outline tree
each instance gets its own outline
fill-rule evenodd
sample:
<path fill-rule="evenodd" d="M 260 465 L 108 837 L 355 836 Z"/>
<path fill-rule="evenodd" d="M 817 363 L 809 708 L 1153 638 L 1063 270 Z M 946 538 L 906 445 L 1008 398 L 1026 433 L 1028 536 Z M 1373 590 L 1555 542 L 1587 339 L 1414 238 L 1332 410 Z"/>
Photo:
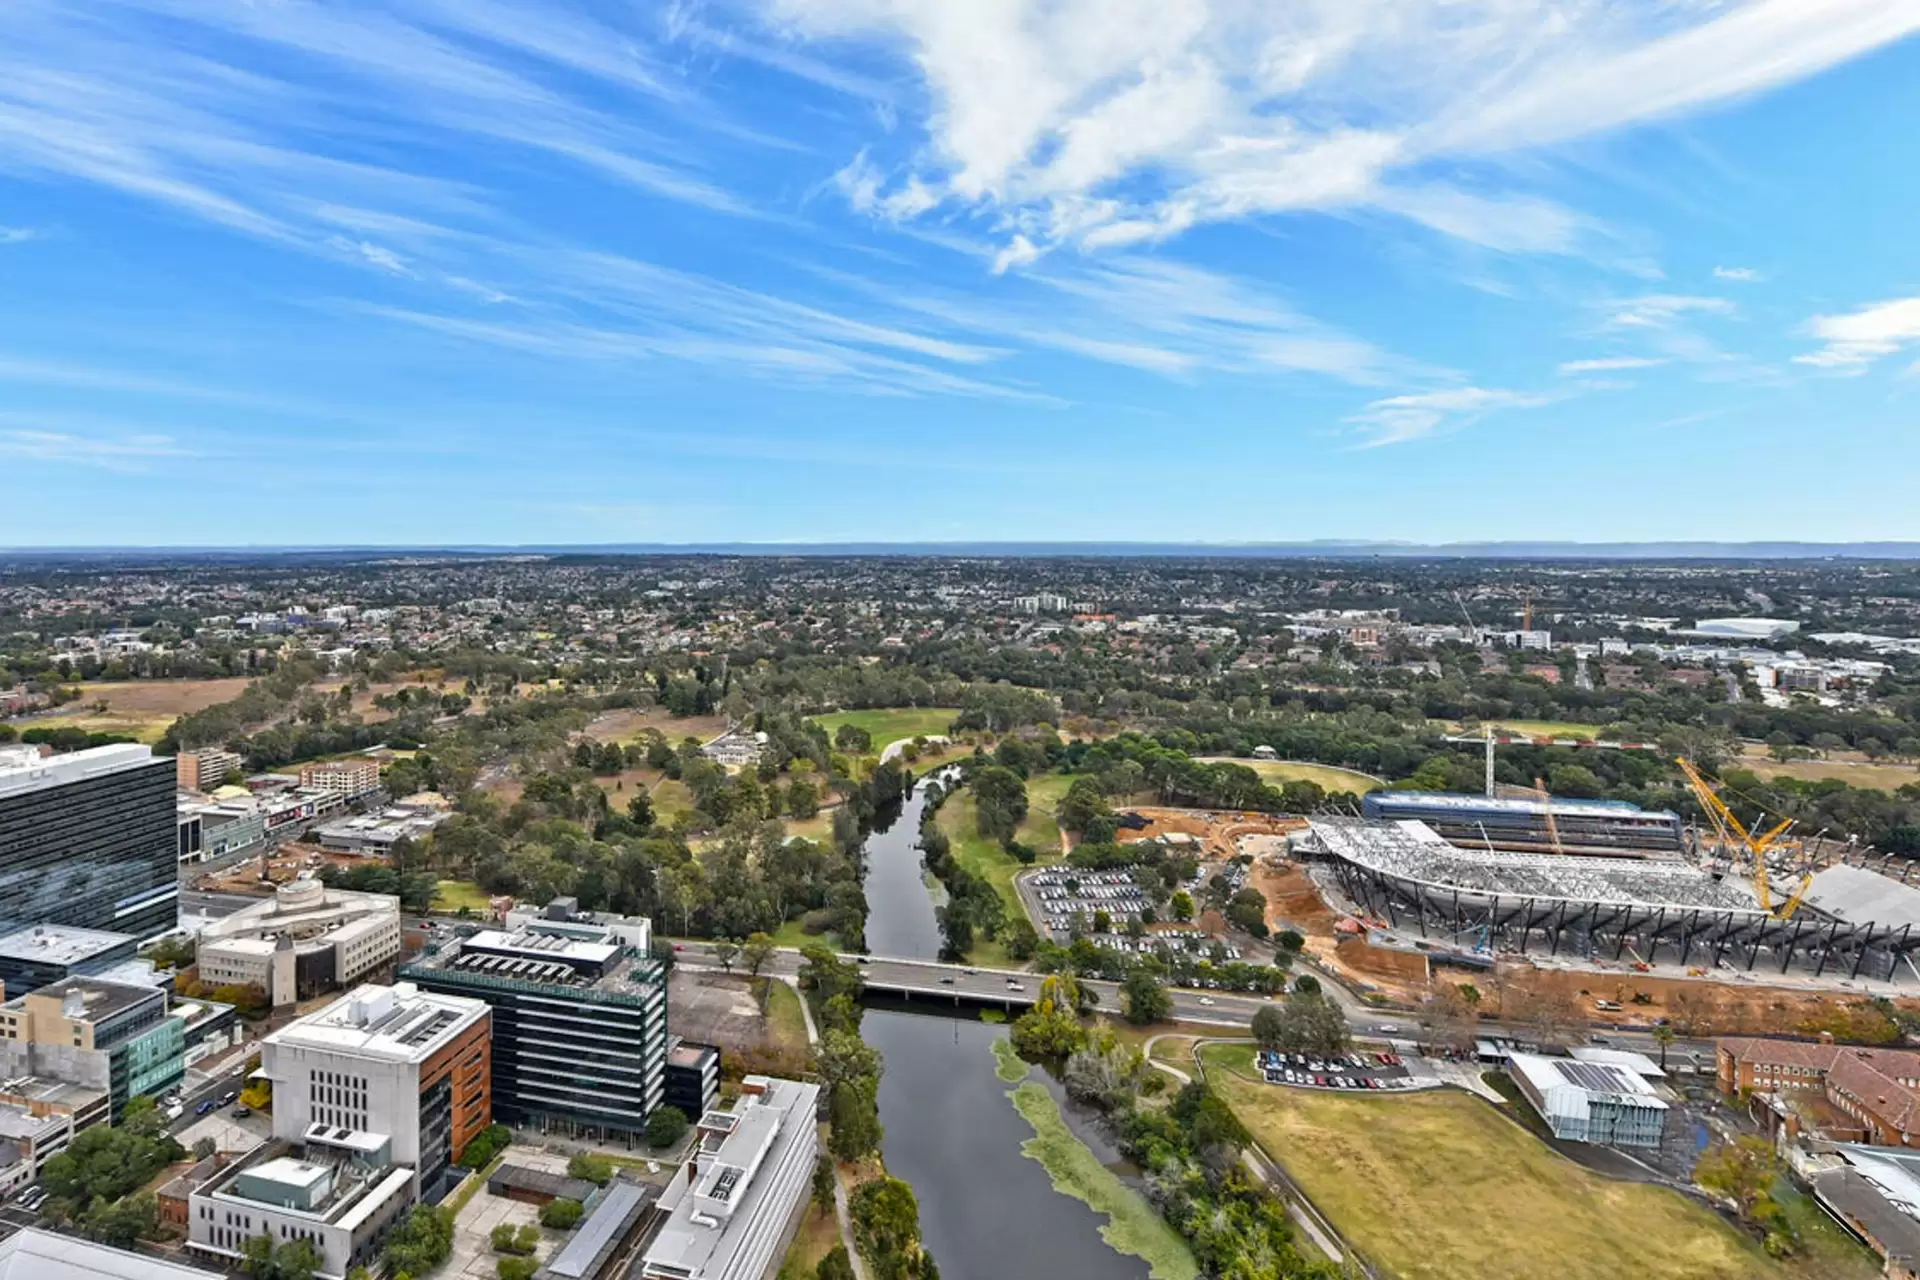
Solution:
<path fill-rule="evenodd" d="M 1321 987 L 1317 979 L 1310 974 L 1300 974 L 1294 980 L 1292 987 L 1293 991 L 1299 994 L 1316 995 L 1320 993 Z"/>
<path fill-rule="evenodd" d="M 1262 1049 L 1276 1051 L 1284 1049 L 1285 1023 L 1280 1008 L 1267 1004 L 1258 1009 L 1252 1018 L 1251 1029 L 1253 1036 Z"/>
<path fill-rule="evenodd" d="M 1003 843 L 1013 840 L 1020 823 L 1027 814 L 1028 802 L 1024 780 L 1011 770 L 999 765 L 991 765 L 978 771 L 974 777 L 973 788 L 976 804 L 976 827 L 978 834 Z"/>
<path fill-rule="evenodd" d="M 762 930 L 750 934 L 742 945 L 740 959 L 750 975 L 757 978 L 777 952 L 777 945 L 772 936 Z"/>
<path fill-rule="evenodd" d="M 831 1249 L 821 1258 L 814 1271 L 815 1280 L 855 1280 L 856 1274 L 843 1244 L 835 1243 Z"/>
<path fill-rule="evenodd" d="M 646 1122 L 644 1136 L 648 1145 L 657 1150 L 671 1148 L 678 1144 L 689 1128 L 689 1122 L 685 1114 L 676 1107 L 663 1105 L 650 1114 Z"/>
<path fill-rule="evenodd" d="M 389 1235 L 383 1256 L 388 1272 L 423 1276 L 435 1269 L 450 1256 L 452 1239 L 452 1214 L 446 1207 L 415 1204 L 400 1220 Z"/>
<path fill-rule="evenodd" d="M 642 833 L 651 829 L 655 822 L 655 811 L 649 794 L 643 790 L 637 790 L 627 802 L 627 816 Z"/>
<path fill-rule="evenodd" d="M 863 1257 L 868 1261 L 876 1280 L 916 1280 L 927 1275 L 923 1268 L 917 1201 L 911 1187 L 899 1178 L 883 1177 L 865 1182 L 855 1190 L 850 1207 L 856 1241 Z"/>
<path fill-rule="evenodd" d="M 204 1160 L 216 1154 L 218 1148 L 214 1140 L 210 1137 L 204 1137 L 197 1140 L 191 1150 L 191 1155 L 195 1161 Z"/>
<path fill-rule="evenodd" d="M 1349 1030 L 1345 1016 L 1336 1004 L 1316 992 L 1295 992 L 1281 1006 L 1264 1006 L 1258 1013 L 1274 1015 L 1261 1021 L 1256 1015 L 1255 1037 L 1267 1048 L 1290 1052 L 1302 1052 L 1325 1056 L 1345 1052 L 1349 1042 Z"/>
<path fill-rule="evenodd" d="M 815 1208 L 822 1213 L 829 1212 L 834 1208 L 837 1177 L 832 1159 L 827 1153 L 821 1152 L 817 1156 L 810 1189 L 812 1202 Z"/>
<path fill-rule="evenodd" d="M 721 937 L 713 940 L 710 945 L 716 961 L 722 966 L 723 970 L 730 973 L 732 964 L 739 954 L 742 946 L 732 939 Z"/>
<path fill-rule="evenodd" d="M 1194 902 L 1189 892 L 1183 888 L 1174 892 L 1170 901 L 1170 910 L 1174 919 L 1180 922 L 1190 922 L 1194 914 Z"/>
<path fill-rule="evenodd" d="M 1128 1022 L 1140 1027 L 1164 1020 L 1172 1014 L 1172 999 L 1163 985 L 1144 966 L 1136 966 L 1128 974 L 1121 987 L 1122 1007 Z"/>
<path fill-rule="evenodd" d="M 1694 1180 L 1704 1189 L 1733 1201 L 1742 1220 L 1752 1222 L 1756 1209 L 1779 1173 L 1779 1162 L 1772 1144 L 1764 1137 L 1748 1135 L 1716 1144 L 1703 1154 L 1694 1169 Z"/>
<path fill-rule="evenodd" d="M 577 1152 L 569 1158 L 567 1169 L 569 1177 L 604 1186 L 612 1180 L 614 1169 L 612 1162 L 605 1157 L 587 1152 Z"/>
<path fill-rule="evenodd" d="M 829 1149 L 837 1159 L 847 1162 L 857 1161 L 879 1150 L 884 1134 L 878 1111 L 877 1096 L 878 1078 L 869 1076 L 847 1081 L 832 1088 L 829 1099 Z"/>
<path fill-rule="evenodd" d="M 1659 1047 L 1661 1070 L 1665 1071 L 1667 1063 L 1667 1053 L 1669 1046 L 1675 1042 L 1677 1036 L 1671 1025 L 1666 1023 L 1656 1024 L 1651 1035 Z"/>
<path fill-rule="evenodd" d="M 584 1207 L 580 1201 L 565 1197 L 559 1197 L 540 1207 L 539 1219 L 542 1226 L 558 1231 L 569 1230 L 578 1223 L 584 1212 Z"/>

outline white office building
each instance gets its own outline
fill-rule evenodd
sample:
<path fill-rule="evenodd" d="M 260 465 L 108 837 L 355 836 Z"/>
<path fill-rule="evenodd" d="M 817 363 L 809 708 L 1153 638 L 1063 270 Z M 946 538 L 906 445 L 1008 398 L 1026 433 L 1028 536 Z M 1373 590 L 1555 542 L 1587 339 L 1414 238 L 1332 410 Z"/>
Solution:
<path fill-rule="evenodd" d="M 305 874 L 278 888 L 273 897 L 207 923 L 200 931 L 197 955 L 201 981 L 208 986 L 253 985 L 265 991 L 276 1008 L 347 987 L 394 964 L 401 952 L 400 902 L 396 896 L 334 889 Z"/>
<path fill-rule="evenodd" d="M 784 1250 L 797 1207 L 808 1195 L 817 1153 L 818 1085 L 751 1075 L 742 1082 L 743 1095 L 732 1111 L 709 1111 L 699 1122 L 700 1147 L 657 1202 L 668 1218 L 643 1256 L 637 1275 L 643 1280 L 759 1280 Z"/>

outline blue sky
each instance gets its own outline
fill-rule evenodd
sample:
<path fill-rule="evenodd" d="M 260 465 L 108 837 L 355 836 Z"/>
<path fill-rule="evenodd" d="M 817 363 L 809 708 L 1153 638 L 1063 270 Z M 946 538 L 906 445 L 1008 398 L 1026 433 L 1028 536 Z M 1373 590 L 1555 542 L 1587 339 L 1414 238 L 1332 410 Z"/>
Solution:
<path fill-rule="evenodd" d="M 1027 539 L 1920 538 L 1920 130 L 1920 0 L 713 0 L 93 0 L 10 0 L 0 32 L 0 545 Z"/>

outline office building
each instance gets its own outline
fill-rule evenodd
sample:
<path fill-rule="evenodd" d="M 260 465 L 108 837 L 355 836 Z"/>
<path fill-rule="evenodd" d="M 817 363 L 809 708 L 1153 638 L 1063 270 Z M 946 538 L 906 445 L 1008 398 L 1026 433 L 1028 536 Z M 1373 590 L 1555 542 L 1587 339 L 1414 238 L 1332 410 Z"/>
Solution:
<path fill-rule="evenodd" d="M 380 784 L 380 767 L 376 761 L 364 757 L 305 765 L 301 767 L 298 775 L 301 787 L 355 797 L 377 790 Z"/>
<path fill-rule="evenodd" d="M 224 1280 L 222 1274 L 31 1227 L 0 1240 L 0 1280 Z"/>
<path fill-rule="evenodd" d="M 207 923 L 200 929 L 197 957 L 200 979 L 205 986 L 257 985 L 276 1008 L 347 987 L 375 975 L 384 976 L 401 952 L 400 902 L 397 896 L 332 889 L 319 880 L 303 874 L 276 889 L 274 896 Z"/>
<path fill-rule="evenodd" d="M 0 977 L 6 997 L 15 997 L 76 975 L 96 975 L 125 961 L 135 959 L 139 940 L 132 935 L 54 925 L 35 925 L 0 936 Z"/>
<path fill-rule="evenodd" d="M 252 795 L 205 799 L 179 792 L 177 799 L 177 856 L 181 862 L 189 864 L 255 853 L 267 842 L 268 807 Z"/>
<path fill-rule="evenodd" d="M 664 1074 L 663 1103 L 679 1110 L 690 1119 L 697 1118 L 713 1108 L 718 1098 L 720 1066 L 720 1054 L 718 1048 L 671 1037 Z"/>
<path fill-rule="evenodd" d="M 710 1111 L 698 1121 L 699 1151 L 676 1176 L 657 1202 L 668 1218 L 643 1256 L 637 1275 L 643 1280 L 759 1280 L 784 1250 L 797 1207 L 808 1196 L 817 1153 L 818 1085 L 749 1075 L 742 1083 L 743 1095 L 732 1111 Z"/>
<path fill-rule="evenodd" d="M 175 757 L 176 783 L 179 787 L 198 792 L 209 792 L 222 785 L 231 775 L 244 773 L 245 760 L 237 754 L 222 748 L 210 747 L 182 752 Z"/>
<path fill-rule="evenodd" d="M 1669 1107 L 1638 1072 L 1614 1064 L 1513 1053 L 1507 1058 L 1507 1071 L 1525 1098 L 1534 1107 L 1557 1139 L 1622 1146 L 1657 1147 L 1661 1143 Z"/>
<path fill-rule="evenodd" d="M 178 913 L 177 839 L 173 766 L 144 746 L 120 744 L 43 758 L 34 750 L 0 748 L 0 926 L 67 925 L 151 938 L 176 928 Z"/>
<path fill-rule="evenodd" d="M 400 976 L 424 989 L 483 1000 L 493 1008 L 493 1082 L 495 1114 L 508 1123 L 598 1139 L 633 1140 L 663 1098 L 667 1045 L 666 972 L 645 944 L 644 922 L 624 922 L 624 933 L 575 918 L 563 921 L 534 920 L 514 930 L 482 930 L 469 937 L 443 940 L 400 969 Z"/>
<path fill-rule="evenodd" d="M 47 1161 L 67 1148 L 75 1131 L 72 1115 L 47 1112 L 36 1114 L 25 1107 L 0 1106 L 0 1195 L 6 1195 L 39 1178 Z"/>
<path fill-rule="evenodd" d="M 272 1082 L 275 1137 L 311 1143 L 315 1131 L 378 1133 L 390 1144 L 391 1161 L 417 1170 L 421 1186 L 432 1190 L 467 1144 L 492 1122 L 490 1041 L 492 1018 L 488 1006 L 480 1000 L 432 993 L 405 984 L 394 986 L 363 985 L 319 1012 L 303 1017 L 263 1040 L 260 1074 Z"/>
<path fill-rule="evenodd" d="M 424 805 L 396 804 L 376 813 L 344 817 L 317 827 L 313 835 L 322 848 L 330 852 L 379 857 L 389 856 L 400 839 L 420 840 L 451 815 L 445 810 Z"/>
<path fill-rule="evenodd" d="M 184 1074 L 185 1029 L 182 1020 L 168 1016 L 166 992 L 158 988 L 76 976 L 0 1004 L 0 1071 L 6 1078 L 33 1077 L 70 1083 L 109 1094 L 112 1117 L 117 1121 L 131 1097 L 160 1095 L 180 1083 Z"/>
<path fill-rule="evenodd" d="M 278 1244 L 302 1238 L 311 1243 L 321 1257 L 316 1275 L 326 1280 L 342 1280 L 353 1266 L 375 1268 L 389 1231 L 416 1201 L 414 1169 L 394 1162 L 388 1142 L 380 1135 L 321 1126 L 300 1144 L 277 1138 L 263 1143 L 188 1193 L 188 1250 L 230 1268 L 240 1264 L 248 1241 L 265 1234 Z"/>

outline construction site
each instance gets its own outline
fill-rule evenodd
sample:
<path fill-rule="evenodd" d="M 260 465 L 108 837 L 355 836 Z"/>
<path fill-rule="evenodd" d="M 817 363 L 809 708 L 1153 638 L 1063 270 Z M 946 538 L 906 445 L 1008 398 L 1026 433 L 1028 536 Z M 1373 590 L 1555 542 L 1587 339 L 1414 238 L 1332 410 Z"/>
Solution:
<path fill-rule="evenodd" d="M 1735 804 L 1689 760 L 1678 762 L 1708 822 L 1693 828 L 1671 812 L 1648 812 L 1623 803 L 1559 800 L 1540 790 L 1496 794 L 1476 795 L 1381 791 L 1366 797 L 1362 816 L 1320 816 L 1288 845 L 1346 931 L 1405 941 L 1421 961 L 1484 969 L 1514 959 L 1543 967 L 1623 970 L 1652 975 L 1843 986 L 1881 983 L 1920 989 L 1913 951 L 1920 947 L 1920 888 L 1908 883 L 1914 863 L 1865 855 L 1840 842 L 1796 839 L 1790 821 L 1763 812 L 1743 822 Z"/>

